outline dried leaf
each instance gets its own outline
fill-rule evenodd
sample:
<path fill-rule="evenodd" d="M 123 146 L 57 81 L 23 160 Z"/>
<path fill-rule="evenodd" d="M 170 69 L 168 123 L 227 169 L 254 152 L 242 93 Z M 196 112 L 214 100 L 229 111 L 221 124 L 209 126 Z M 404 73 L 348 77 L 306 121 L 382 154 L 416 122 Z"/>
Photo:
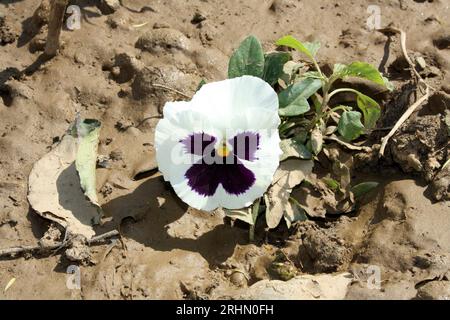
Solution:
<path fill-rule="evenodd" d="M 294 201 L 290 201 L 289 204 L 290 204 L 289 209 L 286 210 L 284 214 L 284 218 L 288 228 L 290 228 L 292 224 L 293 223 L 299 221 L 306 221 L 307 219 L 306 213 L 303 208 L 302 208 L 295 203 L 291 203 Z"/>
<path fill-rule="evenodd" d="M 281 219 L 285 214 L 285 213 L 291 216 L 296 215 L 289 199 L 293 188 L 298 185 L 312 172 L 313 166 L 313 161 L 309 160 L 302 160 L 290 159 L 281 163 L 279 168 L 275 173 L 272 185 L 267 192 L 266 201 L 266 222 L 269 228 L 275 228 L 279 223 Z"/>
<path fill-rule="evenodd" d="M 92 161 L 96 161 L 97 155 L 87 154 L 96 150 L 95 141 L 98 137 L 97 133 L 90 135 L 93 131 L 78 131 L 79 127 L 83 130 L 88 127 L 72 125 L 68 132 L 64 135 L 60 143 L 52 150 L 34 164 L 29 177 L 28 199 L 32 208 L 43 217 L 56 222 L 63 226 L 69 233 L 82 235 L 90 239 L 95 233 L 92 226 L 100 221 L 99 206 L 93 203 L 96 199 L 95 190 L 95 176 L 93 172 Z M 87 201 L 79 179 L 83 180 L 83 187 L 86 191 L 86 195 L 94 200 L 93 202 Z M 80 173 L 77 170 L 76 165 L 77 155 Z M 81 145 L 82 155 L 78 156 Z M 86 120 L 82 123 L 88 123 L 92 120 Z"/>
<path fill-rule="evenodd" d="M 311 147 L 314 154 L 319 154 L 322 149 L 323 143 L 323 137 L 322 133 L 320 129 L 316 127 L 313 130 L 311 133 Z"/>
<path fill-rule="evenodd" d="M 247 223 L 250 225 L 254 225 L 251 206 L 246 208 L 238 210 L 234 209 L 224 209 L 225 214 L 229 217 L 234 219 L 238 219 Z"/>
<path fill-rule="evenodd" d="M 228 209 L 224 208 L 224 210 L 225 214 L 231 218 L 236 219 L 238 219 L 247 223 L 250 225 L 255 225 L 257 219 L 259 214 L 260 202 L 260 198 L 259 198 L 255 200 L 255 201 L 251 206 L 241 209 Z"/>

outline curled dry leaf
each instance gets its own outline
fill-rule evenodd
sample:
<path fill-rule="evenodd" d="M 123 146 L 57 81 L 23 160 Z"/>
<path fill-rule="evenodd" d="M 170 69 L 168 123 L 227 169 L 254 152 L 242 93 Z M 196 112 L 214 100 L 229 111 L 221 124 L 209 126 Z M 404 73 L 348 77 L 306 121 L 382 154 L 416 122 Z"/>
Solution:
<path fill-rule="evenodd" d="M 250 225 L 254 225 L 254 223 L 252 215 L 252 208 L 251 206 L 238 210 L 240 209 L 224 209 L 226 216 L 227 216 L 234 219 L 238 219 L 247 223 Z"/>
<path fill-rule="evenodd" d="M 295 206 L 289 199 L 293 188 L 301 183 L 305 178 L 311 174 L 313 167 L 313 161 L 309 160 L 304 160 L 290 159 L 281 163 L 278 169 L 275 173 L 273 183 L 269 188 L 265 197 L 266 205 L 266 222 L 269 228 L 275 228 L 279 223 L 282 217 L 285 216 L 289 219 L 296 216 Z"/>
<path fill-rule="evenodd" d="M 290 228 L 293 223 L 299 221 L 306 221 L 307 219 L 306 213 L 304 209 L 291 199 L 291 201 L 289 201 L 290 207 L 293 210 L 286 210 L 284 214 L 284 219 L 286 223 L 288 228 Z"/>
<path fill-rule="evenodd" d="M 28 199 L 31 206 L 38 214 L 63 226 L 69 233 L 82 235 L 90 239 L 95 233 L 92 226 L 100 221 L 101 210 L 98 205 L 95 184 L 95 165 L 97 157 L 97 149 L 100 124 L 97 120 L 84 120 L 71 127 L 56 147 L 35 163 L 29 177 Z"/>
<path fill-rule="evenodd" d="M 247 223 L 252 226 L 254 226 L 258 217 L 259 213 L 260 203 L 260 198 L 259 198 L 255 200 L 255 202 L 250 206 L 245 208 L 239 209 L 228 209 L 224 208 L 225 215 L 233 219 L 238 219 Z"/>
<path fill-rule="evenodd" d="M 321 131 L 317 126 L 311 133 L 311 147 L 314 154 L 319 154 L 322 149 L 323 143 L 323 136 Z"/>

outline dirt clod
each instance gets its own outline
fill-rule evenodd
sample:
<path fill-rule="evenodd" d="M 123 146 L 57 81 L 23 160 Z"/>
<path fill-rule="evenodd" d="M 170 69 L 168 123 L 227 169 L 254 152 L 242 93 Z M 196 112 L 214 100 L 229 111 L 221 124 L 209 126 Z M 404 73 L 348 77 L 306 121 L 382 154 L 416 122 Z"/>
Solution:
<path fill-rule="evenodd" d="M 153 53 L 157 53 L 165 51 L 170 51 L 179 50 L 189 52 L 192 46 L 189 39 L 183 34 L 179 31 L 174 29 L 166 28 L 159 28 L 148 31 L 144 34 L 140 36 L 136 43 L 136 48 Z"/>

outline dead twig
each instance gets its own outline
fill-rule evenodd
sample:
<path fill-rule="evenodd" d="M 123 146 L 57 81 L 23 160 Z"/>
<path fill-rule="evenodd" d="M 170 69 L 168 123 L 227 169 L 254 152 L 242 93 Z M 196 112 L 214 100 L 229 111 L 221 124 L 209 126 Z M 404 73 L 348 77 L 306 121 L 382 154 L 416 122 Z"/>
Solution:
<path fill-rule="evenodd" d="M 87 244 L 90 245 L 94 244 L 98 244 L 108 239 L 109 238 L 116 236 L 119 236 L 120 234 L 118 230 L 113 230 L 108 232 L 107 232 L 98 236 L 96 236 L 87 241 Z"/>
<path fill-rule="evenodd" d="M 146 121 L 153 119 L 160 119 L 163 117 L 160 115 L 156 115 L 158 116 L 152 116 L 146 117 L 139 122 L 135 127 L 138 128 L 143 125 Z"/>
<path fill-rule="evenodd" d="M 371 148 L 366 146 L 360 146 L 354 145 L 350 143 L 344 141 L 340 139 L 335 135 L 330 135 L 332 136 L 325 136 L 324 139 L 327 140 L 333 141 L 345 147 L 350 150 L 355 151 L 359 151 L 370 152 Z"/>
<path fill-rule="evenodd" d="M 173 92 L 179 95 L 184 97 L 185 98 L 190 99 L 192 98 L 188 95 L 178 90 L 168 86 L 161 84 L 156 83 L 152 83 L 151 86 L 155 88 L 159 88 L 165 90 Z"/>
<path fill-rule="evenodd" d="M 403 55 L 410 67 L 412 74 L 417 85 L 418 90 L 422 91 L 423 95 L 413 104 L 409 107 L 386 136 L 381 139 L 381 146 L 379 152 L 379 157 L 383 156 L 386 147 L 389 140 L 418 107 L 428 99 L 430 94 L 430 89 L 432 89 L 423 79 L 417 71 L 413 62 L 409 56 L 407 52 L 406 43 L 406 34 L 403 30 L 391 27 L 387 27 L 389 28 L 380 29 L 379 32 L 390 32 L 399 33 L 401 42 L 401 48 Z M 424 92 L 422 88 L 425 88 Z"/>
<path fill-rule="evenodd" d="M 0 258 L 5 257 L 14 257 L 20 254 L 31 253 L 46 253 L 51 252 L 54 250 L 59 250 L 63 248 L 67 247 L 71 244 L 72 238 L 68 237 L 63 241 L 54 243 L 54 244 L 42 246 L 42 245 L 21 246 L 17 246 L 3 249 L 0 249 Z M 92 238 L 86 241 L 86 244 L 89 245 L 97 244 L 101 243 L 107 239 L 119 235 L 119 233 L 117 230 L 113 230 L 98 236 Z"/>
<path fill-rule="evenodd" d="M 51 3 L 51 8 L 49 21 L 48 28 L 48 32 L 46 44 L 44 53 L 46 57 L 53 57 L 56 55 L 59 48 L 60 33 L 62 28 L 65 11 L 65 9 L 68 3 L 68 0 L 53 0 Z"/>

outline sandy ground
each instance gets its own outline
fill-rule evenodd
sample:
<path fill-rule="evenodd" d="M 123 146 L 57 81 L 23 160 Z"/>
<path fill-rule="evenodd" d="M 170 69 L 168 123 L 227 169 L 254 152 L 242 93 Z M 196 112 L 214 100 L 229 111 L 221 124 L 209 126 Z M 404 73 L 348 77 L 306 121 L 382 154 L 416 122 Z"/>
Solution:
<path fill-rule="evenodd" d="M 0 247 L 35 244 L 51 225 L 31 210 L 27 201 L 27 179 L 33 164 L 57 143 L 78 112 L 84 117 L 102 120 L 99 153 L 113 159 L 111 167 L 98 169 L 98 190 L 104 211 L 113 219 L 96 230 L 98 234 L 120 227 L 123 241 L 92 247 L 83 262 L 70 262 L 62 252 L 51 256 L 30 256 L 0 260 L 0 299 L 193 299 L 238 298 L 255 282 L 276 277 L 267 271 L 282 250 L 296 272 L 303 274 L 350 272 L 355 276 L 345 296 L 351 299 L 377 299 L 450 298 L 450 216 L 449 189 L 450 173 L 438 172 L 435 163 L 442 164 L 450 154 L 443 117 L 450 112 L 450 50 L 449 2 L 444 0 L 313 1 L 275 0 L 220 1 L 216 0 L 163 1 L 155 0 L 121 0 L 122 6 L 112 13 L 96 5 L 97 1 L 70 1 L 82 8 L 81 30 L 63 30 L 61 53 L 49 62 L 39 63 L 46 33 L 46 4 L 39 1 L 1 0 L 0 8 Z M 317 58 L 325 68 L 337 62 L 366 61 L 375 65 L 393 81 L 397 91 L 385 99 L 380 127 L 392 126 L 409 104 L 401 103 L 409 73 L 403 61 L 398 38 L 367 30 L 368 5 L 378 5 L 381 10 L 381 26 L 392 24 L 406 31 L 408 48 L 412 54 L 422 56 L 428 65 L 424 76 L 436 90 L 432 97 L 402 128 L 390 143 L 386 161 L 362 154 L 354 173 L 357 178 L 374 177 L 382 183 L 379 191 L 366 198 L 359 210 L 348 216 L 332 217 L 299 223 L 289 230 L 282 226 L 266 234 L 263 225 L 257 227 L 257 244 L 248 244 L 246 226 L 226 219 L 219 213 L 214 215 L 186 208 L 157 173 L 133 181 L 134 176 L 154 164 L 153 135 L 158 116 L 166 101 L 180 98 L 176 93 L 152 87 L 151 83 L 158 82 L 191 96 L 202 78 L 211 81 L 225 79 L 229 55 L 247 35 L 253 34 L 261 40 L 266 50 L 275 50 L 274 42 L 283 35 L 292 34 L 301 40 L 318 40 L 323 44 Z M 381 289 L 368 288 L 365 281 L 367 266 L 375 266 L 381 271 Z M 80 290 L 67 285 L 69 266 L 78 266 L 81 279 Z M 372 143 L 379 143 L 383 131 L 370 136 Z M 200 23 L 191 20 L 197 12 L 206 19 Z M 17 279 L 7 291 L 2 290 L 12 278 Z"/>

